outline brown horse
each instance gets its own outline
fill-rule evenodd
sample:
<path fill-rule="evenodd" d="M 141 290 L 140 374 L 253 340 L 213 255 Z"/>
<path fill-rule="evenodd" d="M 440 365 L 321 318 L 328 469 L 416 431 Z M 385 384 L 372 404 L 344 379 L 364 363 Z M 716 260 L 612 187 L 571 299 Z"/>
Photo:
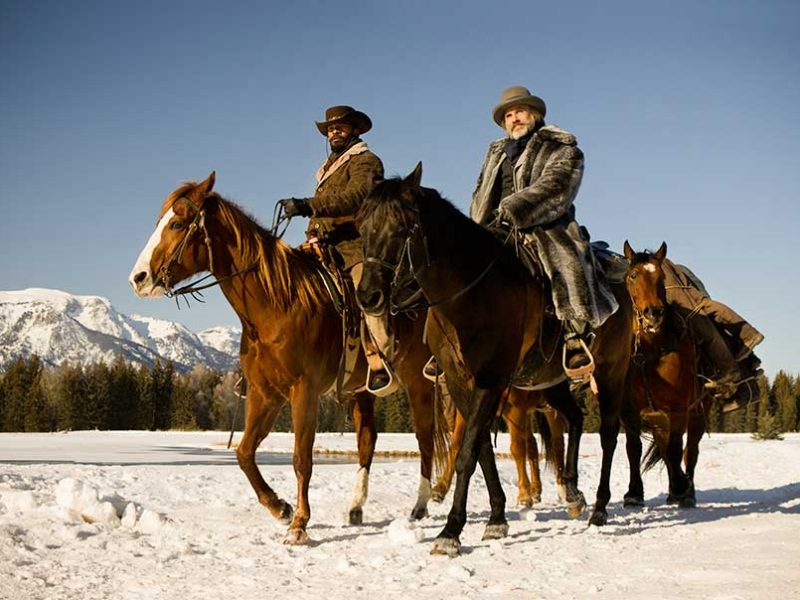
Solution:
<path fill-rule="evenodd" d="M 457 476 L 452 507 L 445 527 L 434 542 L 433 552 L 454 555 L 460 551 L 459 536 L 465 524 L 468 486 L 476 465 L 480 463 L 490 496 L 491 513 L 484 536 L 491 539 L 506 536 L 505 498 L 497 471 L 489 432 L 502 396 L 530 349 L 537 353 L 544 346 L 538 342 L 549 320 L 544 318 L 547 294 L 545 282 L 532 276 L 510 247 L 461 213 L 434 190 L 420 187 L 421 164 L 405 179 L 389 179 L 378 184 L 364 202 L 357 217 L 365 254 L 364 273 L 357 292 L 362 309 L 377 316 L 403 307 L 399 297 L 423 296 L 428 307 L 427 340 L 446 376 L 448 388 L 467 425 L 456 463 Z M 601 480 L 590 522 L 599 525 L 606 522 L 611 464 L 620 426 L 620 416 L 632 339 L 630 302 L 626 290 L 616 288 L 620 308 L 598 331 L 592 348 L 596 361 L 595 378 L 601 410 L 601 433 L 603 452 Z M 539 363 L 534 379 L 541 383 L 557 381 L 564 375 L 559 359 Z M 578 501 L 576 447 L 567 460 L 569 501 Z M 419 294 L 402 290 L 416 284 Z"/>
<path fill-rule="evenodd" d="M 292 248 L 260 226 L 235 205 L 213 191 L 215 176 L 213 172 L 204 182 L 184 184 L 168 196 L 161 209 L 158 224 L 129 277 L 136 293 L 142 297 L 159 297 L 171 292 L 173 285 L 206 270 L 218 280 L 223 293 L 242 322 L 243 332 L 240 351 L 241 364 L 248 384 L 245 429 L 237 450 L 238 461 L 261 502 L 275 518 L 289 524 L 285 542 L 298 545 L 307 541 L 306 527 L 311 514 L 308 498 L 319 396 L 336 385 L 344 345 L 341 319 L 321 279 L 318 262 L 305 252 Z M 398 335 L 408 340 L 395 359 L 395 371 L 408 393 L 421 454 L 421 483 L 412 516 L 417 519 L 427 515 L 436 423 L 444 427 L 444 419 L 434 419 L 432 389 L 421 373 L 430 352 L 422 345 L 423 320 L 397 319 Z M 297 481 L 297 508 L 295 512 L 264 480 L 255 462 L 256 449 L 269 433 L 284 403 L 289 401 L 295 438 L 293 463 Z M 357 435 L 360 467 L 350 511 L 350 523 L 361 523 L 376 438 L 373 398 L 364 392 L 356 392 L 353 404 L 353 417 Z M 348 389 L 362 388 L 366 375 L 366 360 L 359 354 Z"/>
<path fill-rule="evenodd" d="M 667 249 L 665 242 L 655 253 L 645 252 L 635 253 L 626 240 L 624 247 L 624 253 L 629 262 L 626 278 L 627 288 L 633 304 L 635 316 L 633 321 L 634 345 L 627 385 L 627 395 L 635 412 L 627 423 L 627 436 L 638 440 L 638 424 L 652 432 L 654 439 L 646 460 L 646 469 L 654 466 L 660 458 L 666 463 L 669 479 L 669 502 L 677 503 L 682 507 L 694 507 L 696 502 L 693 479 L 698 453 L 699 441 L 705 429 L 707 411 L 711 403 L 709 397 L 704 403 L 697 373 L 697 358 L 695 344 L 687 323 L 674 307 L 667 303 L 662 265 Z M 683 435 L 687 433 L 686 459 L 687 473 L 682 471 Z M 637 498 L 626 497 L 626 505 L 641 504 L 643 493 Z M 638 481 L 631 484 L 632 488 L 643 489 L 637 470 Z"/>
<path fill-rule="evenodd" d="M 535 438 L 532 433 L 531 418 L 532 413 L 536 416 L 545 450 L 546 464 L 554 469 L 558 496 L 565 503 L 567 498 L 567 491 L 564 481 L 564 434 L 567 427 L 566 419 L 551 406 L 547 404 L 542 392 L 527 391 L 512 387 L 504 396 L 501 405 L 502 416 L 507 426 L 510 438 L 510 450 L 516 466 L 518 491 L 517 503 L 518 507 L 529 508 L 541 501 L 542 487 L 539 463 L 539 449 Z M 466 427 L 466 422 L 460 413 L 456 412 L 451 449 L 446 470 L 442 473 L 433 489 L 433 500 L 439 502 L 443 500 L 449 490 L 455 470 L 455 461 Z M 529 478 L 527 464 L 531 465 Z"/>

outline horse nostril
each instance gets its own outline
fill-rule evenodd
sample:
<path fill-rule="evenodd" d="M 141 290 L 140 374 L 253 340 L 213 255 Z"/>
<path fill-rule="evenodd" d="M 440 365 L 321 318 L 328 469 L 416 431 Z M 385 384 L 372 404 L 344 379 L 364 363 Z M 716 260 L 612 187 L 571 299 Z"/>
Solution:
<path fill-rule="evenodd" d="M 382 305 L 383 299 L 383 293 L 379 290 L 375 290 L 367 299 L 367 306 L 371 308 L 378 308 Z"/>
<path fill-rule="evenodd" d="M 133 279 L 135 284 L 139 284 L 143 282 L 147 277 L 147 272 L 143 271 L 141 271 L 135 275 Z"/>

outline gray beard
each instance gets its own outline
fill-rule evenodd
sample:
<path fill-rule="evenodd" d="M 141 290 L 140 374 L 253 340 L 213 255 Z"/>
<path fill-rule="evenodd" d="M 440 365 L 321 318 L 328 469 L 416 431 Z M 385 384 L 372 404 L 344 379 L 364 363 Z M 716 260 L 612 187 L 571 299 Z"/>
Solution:
<path fill-rule="evenodd" d="M 522 138 L 529 134 L 534 128 L 536 123 L 532 123 L 523 130 L 517 130 L 516 132 L 508 134 L 508 137 L 512 139 L 517 140 Z"/>

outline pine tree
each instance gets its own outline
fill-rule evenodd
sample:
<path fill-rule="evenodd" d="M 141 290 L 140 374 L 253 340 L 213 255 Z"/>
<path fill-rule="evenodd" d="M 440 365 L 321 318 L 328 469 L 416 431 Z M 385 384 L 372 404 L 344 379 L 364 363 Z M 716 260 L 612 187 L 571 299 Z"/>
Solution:
<path fill-rule="evenodd" d="M 795 382 L 793 378 L 783 371 L 779 371 L 776 375 L 771 388 L 771 395 L 774 399 L 776 406 L 776 413 L 781 431 L 790 431 L 794 430 L 797 422 L 797 403 L 795 395 Z"/>
<path fill-rule="evenodd" d="M 138 428 L 137 413 L 139 400 L 137 384 L 137 374 L 135 369 L 124 361 L 122 357 L 118 356 L 110 368 L 109 374 L 111 379 L 110 386 L 110 405 L 107 419 L 108 427 L 113 430 L 126 430 Z"/>
<path fill-rule="evenodd" d="M 29 375 L 32 379 L 29 386 L 26 396 L 24 423 L 24 430 L 30 432 L 38 432 L 49 431 L 49 418 L 48 409 L 41 383 L 43 369 L 41 363 L 37 361 L 32 361 L 29 365 Z"/>
<path fill-rule="evenodd" d="M 29 359 L 19 358 L 12 362 L 6 372 L 3 382 L 4 412 L 2 426 L 3 431 L 21 432 L 26 430 L 26 418 L 31 391 L 38 381 L 42 367 L 40 358 L 34 354 Z M 39 426 L 30 420 L 29 424 L 33 427 Z"/>
<path fill-rule="evenodd" d="M 157 430 L 169 430 L 171 423 L 174 381 L 174 369 L 173 365 L 170 361 L 163 367 L 159 359 L 158 358 L 151 372 L 152 389 L 154 404 L 154 415 L 153 428 Z"/>

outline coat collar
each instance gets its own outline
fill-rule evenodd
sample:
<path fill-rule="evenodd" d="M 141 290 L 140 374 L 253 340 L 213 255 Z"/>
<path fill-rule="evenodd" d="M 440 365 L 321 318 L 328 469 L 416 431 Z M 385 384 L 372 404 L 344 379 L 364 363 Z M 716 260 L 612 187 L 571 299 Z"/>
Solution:
<path fill-rule="evenodd" d="M 329 165 L 327 159 L 318 170 L 316 174 L 317 188 L 337 170 L 343 166 L 351 157 L 362 153 L 368 151 L 367 143 L 362 141 L 350 147 Z"/>

